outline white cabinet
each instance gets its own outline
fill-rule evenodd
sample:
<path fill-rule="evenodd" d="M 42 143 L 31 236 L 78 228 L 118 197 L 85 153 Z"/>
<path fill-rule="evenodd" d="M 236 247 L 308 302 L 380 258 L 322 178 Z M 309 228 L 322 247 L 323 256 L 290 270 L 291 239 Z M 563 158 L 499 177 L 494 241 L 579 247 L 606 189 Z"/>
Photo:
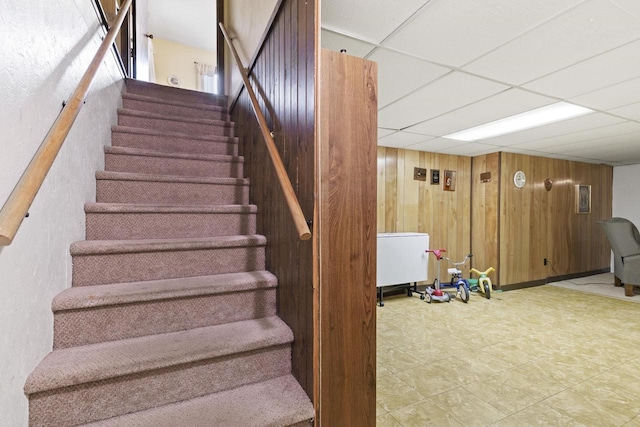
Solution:
<path fill-rule="evenodd" d="M 429 249 L 429 235 L 425 233 L 379 233 L 377 237 L 377 286 L 379 290 L 380 306 L 384 305 L 382 301 L 382 287 L 391 285 L 408 284 L 427 280 L 428 272 L 428 254 L 424 251 Z"/>

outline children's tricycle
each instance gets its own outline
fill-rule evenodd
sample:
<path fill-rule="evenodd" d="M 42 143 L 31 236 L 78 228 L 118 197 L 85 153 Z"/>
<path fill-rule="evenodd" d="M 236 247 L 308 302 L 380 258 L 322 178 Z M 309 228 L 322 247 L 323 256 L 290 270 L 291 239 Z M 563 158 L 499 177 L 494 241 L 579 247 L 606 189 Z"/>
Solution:
<path fill-rule="evenodd" d="M 445 259 L 454 266 L 447 270 L 451 277 L 450 282 L 446 284 L 441 285 L 442 288 L 456 288 L 456 295 L 459 296 L 462 301 L 466 303 L 469 301 L 470 294 L 470 290 L 468 281 L 462 278 L 462 271 L 458 268 L 465 264 L 468 259 L 472 257 L 472 254 L 467 254 L 462 262 L 455 262 L 447 257 L 442 257 Z"/>
<path fill-rule="evenodd" d="M 447 249 L 437 249 L 435 250 L 426 250 L 426 252 L 431 253 L 436 257 L 437 263 L 436 262 L 437 268 L 436 276 L 433 287 L 427 287 L 424 293 L 421 293 L 420 298 L 426 300 L 427 304 L 433 301 L 439 301 L 450 302 L 451 298 L 449 292 L 442 290 L 448 288 L 456 288 L 456 294 L 464 303 L 468 302 L 470 294 L 468 284 L 465 280 L 461 278 L 461 272 L 457 267 L 465 263 L 466 261 L 471 255 L 468 255 L 462 262 L 456 263 L 443 256 Z M 448 269 L 449 273 L 452 274 L 451 281 L 445 284 L 440 284 L 440 262 L 443 258 L 452 263 L 456 267 L 453 269 Z"/>
<path fill-rule="evenodd" d="M 496 270 L 492 267 L 491 267 L 483 272 L 481 272 L 474 268 L 469 269 L 471 272 L 476 274 L 479 276 L 478 280 L 477 289 L 484 294 L 487 299 L 490 299 L 491 294 L 492 284 L 491 280 L 487 275 Z"/>

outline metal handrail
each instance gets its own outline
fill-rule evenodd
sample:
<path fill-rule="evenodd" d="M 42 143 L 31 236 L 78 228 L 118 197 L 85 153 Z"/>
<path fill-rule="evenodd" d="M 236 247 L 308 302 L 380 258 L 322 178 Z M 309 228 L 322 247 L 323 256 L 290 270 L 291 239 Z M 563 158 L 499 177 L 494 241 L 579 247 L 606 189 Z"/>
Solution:
<path fill-rule="evenodd" d="M 108 32 L 77 87 L 67 102 L 16 185 L 9 197 L 0 211 L 0 246 L 6 246 L 11 244 L 24 218 L 28 215 L 28 211 L 62 146 L 82 106 L 104 57 L 113 43 L 133 0 L 127 0 L 121 9 L 114 24 Z"/>
<path fill-rule="evenodd" d="M 278 152 L 273 138 L 269 129 L 265 118 L 261 110 L 256 96 L 248 78 L 247 73 L 227 33 L 222 22 L 219 26 L 226 42 L 239 69 L 244 85 L 247 90 L 255 116 L 257 120 L 267 148 L 291 215 L 293 221 L 299 236 L 300 240 L 307 240 L 312 236 L 290 180 Z"/>

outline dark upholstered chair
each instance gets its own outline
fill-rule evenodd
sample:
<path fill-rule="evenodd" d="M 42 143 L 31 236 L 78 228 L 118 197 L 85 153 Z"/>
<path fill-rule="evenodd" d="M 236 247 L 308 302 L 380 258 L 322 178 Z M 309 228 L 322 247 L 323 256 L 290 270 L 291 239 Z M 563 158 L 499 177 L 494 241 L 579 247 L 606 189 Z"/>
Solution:
<path fill-rule="evenodd" d="M 626 296 L 633 296 L 633 286 L 640 286 L 640 234 L 636 226 L 630 221 L 624 218 L 616 218 L 618 217 L 598 222 L 603 229 L 611 246 L 614 256 L 614 273 L 617 285 L 624 284 Z"/>

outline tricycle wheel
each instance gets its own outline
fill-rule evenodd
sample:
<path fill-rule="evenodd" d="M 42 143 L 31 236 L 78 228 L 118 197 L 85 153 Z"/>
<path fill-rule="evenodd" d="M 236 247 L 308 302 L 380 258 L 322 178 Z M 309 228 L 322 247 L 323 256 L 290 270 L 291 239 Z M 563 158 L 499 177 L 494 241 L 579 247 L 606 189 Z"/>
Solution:
<path fill-rule="evenodd" d="M 461 300 L 465 303 L 468 303 L 469 299 L 469 292 L 464 284 L 461 284 L 459 287 L 459 291 Z"/>
<path fill-rule="evenodd" d="M 487 283 L 484 284 L 485 297 L 488 299 L 490 299 L 491 295 L 491 286 Z"/>

